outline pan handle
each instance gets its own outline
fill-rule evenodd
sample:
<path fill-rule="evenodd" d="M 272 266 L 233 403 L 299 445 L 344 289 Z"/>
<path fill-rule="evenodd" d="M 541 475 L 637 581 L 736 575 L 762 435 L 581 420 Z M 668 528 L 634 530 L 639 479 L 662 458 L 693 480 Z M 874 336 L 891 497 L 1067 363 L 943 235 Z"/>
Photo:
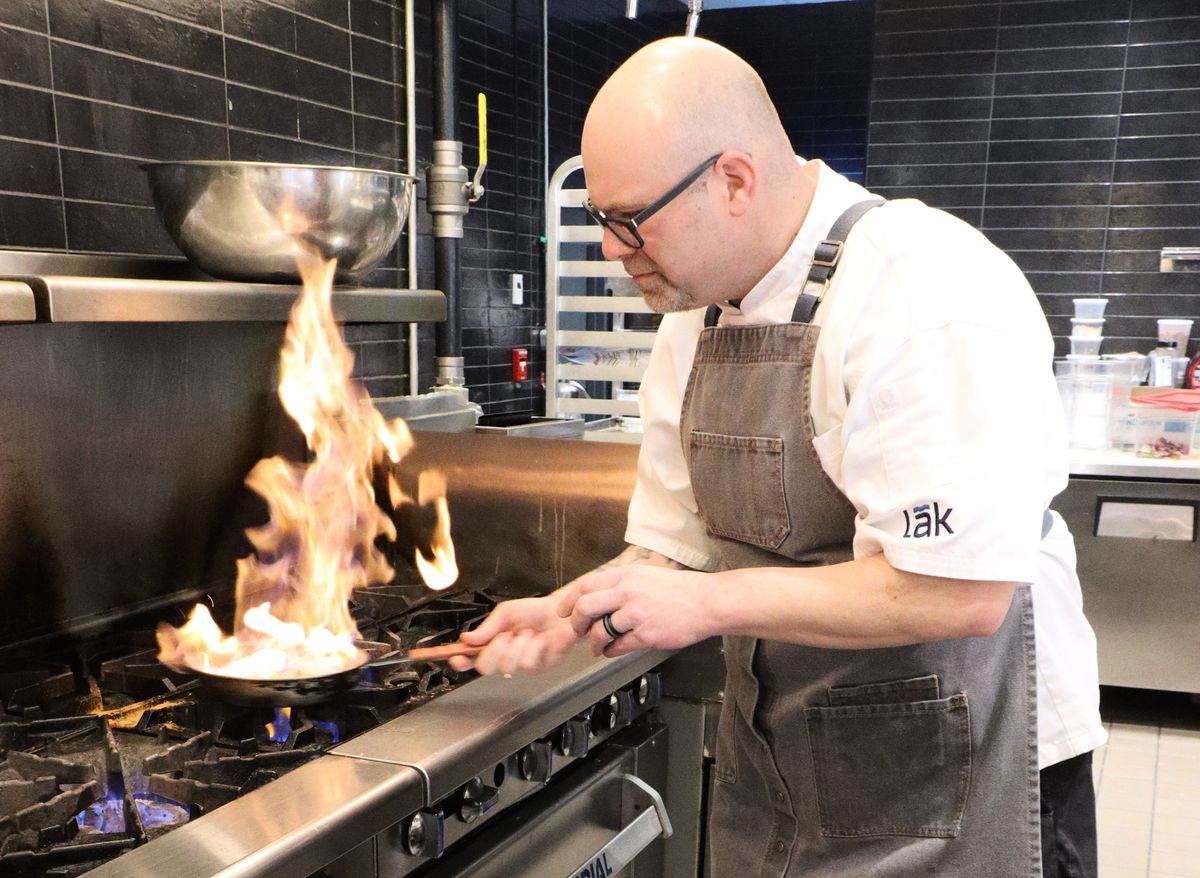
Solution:
<path fill-rule="evenodd" d="M 368 663 L 368 667 L 374 668 L 385 667 L 422 661 L 433 662 L 445 660 L 455 656 L 464 656 L 473 657 L 481 651 L 482 647 L 465 644 L 460 641 L 436 646 L 411 649 L 406 656 L 375 661 Z"/>

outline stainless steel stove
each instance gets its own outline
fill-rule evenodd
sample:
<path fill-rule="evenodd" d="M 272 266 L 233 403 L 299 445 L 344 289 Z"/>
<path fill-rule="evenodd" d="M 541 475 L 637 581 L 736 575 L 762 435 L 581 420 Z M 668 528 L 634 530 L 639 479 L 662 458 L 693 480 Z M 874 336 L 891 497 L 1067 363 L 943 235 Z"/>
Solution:
<path fill-rule="evenodd" d="M 197 600 L 229 607 L 235 560 L 248 552 L 243 530 L 262 521 L 263 507 L 241 484 L 254 462 L 270 454 L 303 455 L 303 441 L 275 399 L 278 353 L 292 291 L 200 280 L 180 265 L 0 252 L 0 601 L 0 848 L 0 876 L 252 876 L 699 875 L 707 734 L 711 734 L 714 699 L 690 669 L 680 698 L 670 698 L 663 652 L 597 660 L 581 645 L 553 670 L 536 677 L 458 675 L 442 664 L 408 667 L 365 680 L 345 695 L 283 715 L 221 704 L 197 683 L 156 663 L 152 631 L 160 620 L 176 624 Z M 433 594 L 400 563 L 398 583 L 357 591 L 353 613 L 373 654 L 453 640 L 500 599 L 545 592 L 611 558 L 622 548 L 625 512 L 636 474 L 636 448 L 618 444 L 471 434 L 420 433 L 404 467 L 444 471 L 461 576 L 451 592 Z M 438 292 L 345 291 L 333 304 L 345 321 L 439 319 L 445 308 Z"/>

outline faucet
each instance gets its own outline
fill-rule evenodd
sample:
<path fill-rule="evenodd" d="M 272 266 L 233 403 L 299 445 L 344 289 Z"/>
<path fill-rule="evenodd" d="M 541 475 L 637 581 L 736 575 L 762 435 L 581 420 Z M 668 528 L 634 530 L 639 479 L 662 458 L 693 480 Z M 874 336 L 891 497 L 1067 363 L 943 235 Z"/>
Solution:
<path fill-rule="evenodd" d="M 688 13 L 686 23 L 685 35 L 691 37 L 695 36 L 699 21 L 699 18 L 702 10 L 703 0 L 688 0 Z"/>

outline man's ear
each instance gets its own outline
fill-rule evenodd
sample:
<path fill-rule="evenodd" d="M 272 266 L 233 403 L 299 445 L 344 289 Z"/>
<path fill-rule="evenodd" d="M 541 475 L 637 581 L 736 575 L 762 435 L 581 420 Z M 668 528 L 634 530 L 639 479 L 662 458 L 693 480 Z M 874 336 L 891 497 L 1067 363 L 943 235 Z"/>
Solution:
<path fill-rule="evenodd" d="M 741 216 L 747 211 L 756 194 L 757 184 L 757 170 L 750 156 L 743 152 L 732 150 L 724 153 L 717 162 L 715 173 L 719 182 L 724 188 L 725 199 L 731 216 Z"/>

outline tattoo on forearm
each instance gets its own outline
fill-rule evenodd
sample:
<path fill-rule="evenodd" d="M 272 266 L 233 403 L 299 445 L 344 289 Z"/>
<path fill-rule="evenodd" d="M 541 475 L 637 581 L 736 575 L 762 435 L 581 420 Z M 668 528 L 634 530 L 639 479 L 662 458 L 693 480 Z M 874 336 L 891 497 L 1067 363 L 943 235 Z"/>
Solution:
<path fill-rule="evenodd" d="M 677 570 L 688 570 L 693 569 L 648 548 L 630 544 L 617 556 L 591 570 L 587 575 L 617 567 L 640 563 L 664 567 Z M 580 577 L 563 586 L 564 590 L 578 581 Z"/>

